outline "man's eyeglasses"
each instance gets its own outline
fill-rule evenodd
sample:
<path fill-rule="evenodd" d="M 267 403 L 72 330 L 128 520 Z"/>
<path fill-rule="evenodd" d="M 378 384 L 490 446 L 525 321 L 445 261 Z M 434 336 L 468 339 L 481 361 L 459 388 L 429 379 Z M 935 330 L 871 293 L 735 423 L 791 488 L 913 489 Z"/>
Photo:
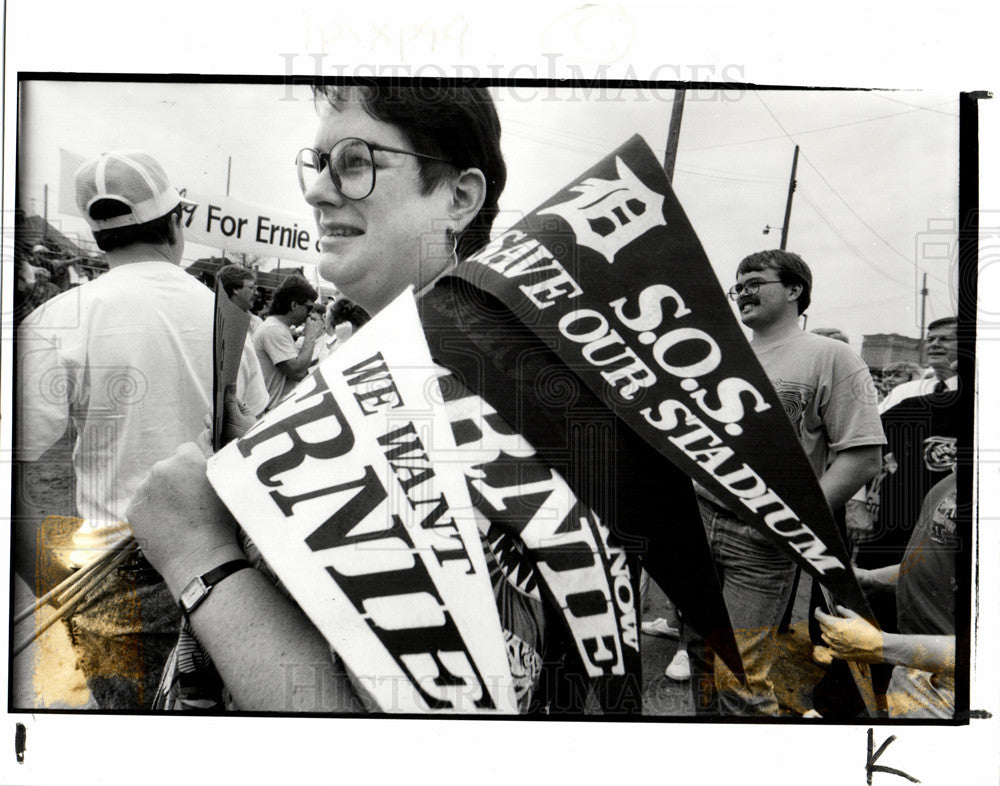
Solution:
<path fill-rule="evenodd" d="M 346 138 L 339 141 L 325 154 L 310 148 L 301 149 L 295 158 L 300 186 L 304 194 L 315 185 L 322 172 L 327 171 L 335 187 L 345 198 L 356 201 L 364 199 L 372 193 L 375 187 L 376 175 L 373 152 L 380 151 L 403 154 L 444 163 L 451 163 L 445 159 L 401 149 L 370 143 L 359 138 Z"/>
<path fill-rule="evenodd" d="M 751 295 L 756 295 L 761 286 L 769 284 L 781 284 L 784 282 L 778 281 L 766 281 L 754 279 L 741 284 L 739 283 L 730 288 L 727 293 L 729 297 L 732 301 L 736 301 L 743 294 Z"/>

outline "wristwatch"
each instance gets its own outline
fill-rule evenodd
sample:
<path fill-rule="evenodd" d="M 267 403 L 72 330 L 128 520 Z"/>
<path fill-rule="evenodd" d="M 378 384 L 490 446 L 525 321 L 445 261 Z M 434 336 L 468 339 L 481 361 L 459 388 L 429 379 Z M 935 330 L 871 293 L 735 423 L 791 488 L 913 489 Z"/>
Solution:
<path fill-rule="evenodd" d="M 181 592 L 179 599 L 179 603 L 185 613 L 190 614 L 204 601 L 214 586 L 229 576 L 245 568 L 252 568 L 251 564 L 245 559 L 237 559 L 225 563 L 199 577 L 192 579 Z"/>

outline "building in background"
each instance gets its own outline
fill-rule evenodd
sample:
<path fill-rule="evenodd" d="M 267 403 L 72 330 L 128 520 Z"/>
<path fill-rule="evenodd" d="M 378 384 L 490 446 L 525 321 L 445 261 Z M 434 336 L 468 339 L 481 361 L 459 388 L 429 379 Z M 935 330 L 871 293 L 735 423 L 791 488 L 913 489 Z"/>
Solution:
<path fill-rule="evenodd" d="M 922 343 L 920 339 L 894 334 L 873 334 L 863 336 L 861 356 L 873 374 L 880 373 L 887 364 L 898 362 L 911 362 L 922 366 Z"/>

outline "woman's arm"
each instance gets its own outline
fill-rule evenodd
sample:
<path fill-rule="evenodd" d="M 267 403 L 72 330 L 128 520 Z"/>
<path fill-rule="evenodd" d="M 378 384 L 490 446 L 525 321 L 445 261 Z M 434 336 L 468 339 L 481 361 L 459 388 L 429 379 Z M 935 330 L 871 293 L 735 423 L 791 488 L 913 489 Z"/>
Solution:
<path fill-rule="evenodd" d="M 302 611 L 257 571 L 245 568 L 220 581 L 188 618 L 199 641 L 211 657 L 240 710 L 295 712 L 354 712 L 362 709 L 345 673 L 335 664 L 326 641 Z M 201 450 L 191 442 L 182 446 L 174 456 L 156 465 L 134 498 L 127 515 L 145 555 L 164 578 L 175 599 L 186 586 L 193 579 L 226 562 L 244 556 L 237 539 L 235 521 L 213 491 L 205 475 L 206 460 Z"/>

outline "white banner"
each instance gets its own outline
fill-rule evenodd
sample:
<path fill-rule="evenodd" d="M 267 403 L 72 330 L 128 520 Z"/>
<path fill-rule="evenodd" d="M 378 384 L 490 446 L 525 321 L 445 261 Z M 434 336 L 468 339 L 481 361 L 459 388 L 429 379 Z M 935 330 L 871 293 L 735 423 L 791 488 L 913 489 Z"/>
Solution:
<path fill-rule="evenodd" d="M 297 602 L 344 661 L 355 680 L 385 712 L 517 712 L 501 626 L 474 515 L 437 382 L 441 370 L 432 364 L 411 292 L 406 292 L 311 374 L 290 397 L 241 438 L 215 455 L 209 462 L 208 478 Z"/>
<path fill-rule="evenodd" d="M 186 240 L 233 253 L 246 253 L 315 265 L 319 251 L 315 224 L 303 202 L 302 214 L 296 214 L 254 206 L 230 197 L 203 191 L 195 191 L 179 188 L 181 194 L 197 202 L 197 206 L 185 208 L 183 219 Z M 77 168 L 86 161 L 85 157 L 64 149 L 60 149 L 60 182 L 58 208 L 63 214 L 80 215 L 75 199 L 74 175 Z"/>
<path fill-rule="evenodd" d="M 233 253 L 247 253 L 293 261 L 315 264 L 319 251 L 315 224 L 306 211 L 300 216 L 254 206 L 229 197 L 215 195 L 205 192 L 187 190 L 185 196 L 197 202 L 195 207 L 186 207 L 182 221 L 186 239 L 192 242 L 221 249 Z"/>

